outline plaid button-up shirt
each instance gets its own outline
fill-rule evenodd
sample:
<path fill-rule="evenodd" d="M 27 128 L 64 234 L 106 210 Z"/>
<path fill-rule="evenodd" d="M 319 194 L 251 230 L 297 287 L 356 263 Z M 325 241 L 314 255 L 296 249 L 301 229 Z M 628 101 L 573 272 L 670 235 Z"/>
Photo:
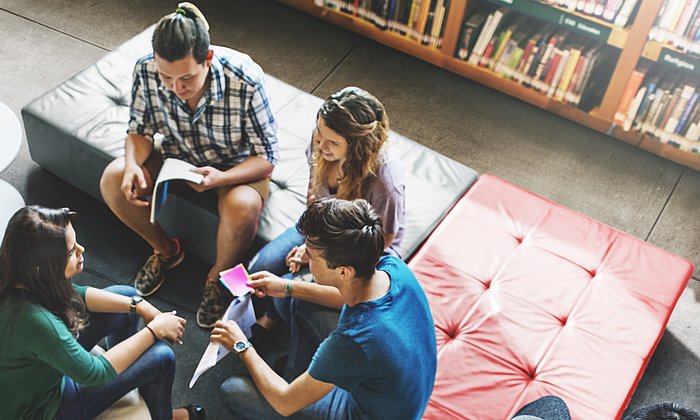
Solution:
<path fill-rule="evenodd" d="M 225 169 L 235 166 L 250 156 L 261 156 L 273 164 L 278 160 L 276 126 L 265 89 L 263 70 L 247 55 L 223 47 L 211 47 L 216 51 L 211 66 L 211 80 L 209 89 L 205 92 L 194 112 L 171 91 L 161 84 L 153 54 L 141 58 L 135 65 L 129 126 L 126 133 L 136 133 L 152 139 L 155 132 L 164 135 L 161 145 L 163 156 L 181 159 L 197 166 L 213 165 Z"/>

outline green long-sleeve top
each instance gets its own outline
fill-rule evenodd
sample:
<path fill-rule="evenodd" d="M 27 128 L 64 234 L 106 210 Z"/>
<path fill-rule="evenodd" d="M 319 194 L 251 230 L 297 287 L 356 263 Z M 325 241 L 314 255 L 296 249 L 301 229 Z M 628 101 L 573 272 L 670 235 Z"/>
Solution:
<path fill-rule="evenodd" d="M 75 339 L 62 320 L 41 306 L 27 301 L 22 292 L 18 293 L 16 301 L 4 302 L 0 308 L 0 410 L 3 418 L 16 419 L 53 419 L 60 405 L 63 388 L 63 375 L 70 376 L 75 382 L 88 386 L 100 386 L 114 379 L 117 374 L 111 364 L 102 356 L 95 357 L 83 348 Z M 84 301 L 87 287 L 74 285 L 75 289 Z"/>

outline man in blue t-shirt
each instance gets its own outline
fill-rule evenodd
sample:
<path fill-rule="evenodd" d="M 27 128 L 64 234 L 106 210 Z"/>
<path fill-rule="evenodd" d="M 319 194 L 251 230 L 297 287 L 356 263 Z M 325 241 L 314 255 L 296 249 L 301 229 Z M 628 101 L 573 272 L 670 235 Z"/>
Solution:
<path fill-rule="evenodd" d="M 226 406 L 239 418 L 273 418 L 295 414 L 295 418 L 341 418 L 412 419 L 421 418 L 433 390 L 437 361 L 434 325 L 426 297 L 415 277 L 401 260 L 390 256 L 380 257 L 385 246 L 381 220 L 365 200 L 348 201 L 329 199 L 313 203 L 300 218 L 296 228 L 305 236 L 309 266 L 317 284 L 339 291 L 344 304 L 337 327 L 319 347 L 306 371 L 289 383 L 275 373 L 250 345 L 234 321 L 218 322 L 212 332 L 212 339 L 238 355 L 251 376 L 230 377 L 220 388 Z M 291 296 L 323 305 L 324 294 L 319 292 L 311 296 L 304 296 L 304 289 L 289 281 L 280 279 L 267 272 L 254 275 L 250 285 L 256 289 L 256 294 L 277 297 Z M 292 330 L 292 340 L 298 339 Z"/>

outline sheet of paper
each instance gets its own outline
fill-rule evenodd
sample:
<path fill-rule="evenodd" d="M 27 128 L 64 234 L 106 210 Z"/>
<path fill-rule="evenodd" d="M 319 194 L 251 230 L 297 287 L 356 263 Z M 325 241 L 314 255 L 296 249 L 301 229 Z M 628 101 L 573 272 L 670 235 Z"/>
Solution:
<path fill-rule="evenodd" d="M 248 339 L 252 336 L 251 327 L 256 321 L 255 315 L 252 303 L 251 294 L 248 293 L 233 300 L 222 319 L 235 321 L 239 326 Z M 216 365 L 217 362 L 227 355 L 229 351 L 219 344 L 210 342 L 198 364 L 188 387 L 192 388 L 200 376 L 207 370 Z"/>
<path fill-rule="evenodd" d="M 150 217 L 150 222 L 154 224 L 167 198 L 168 180 L 185 180 L 199 185 L 203 179 L 203 175 L 192 172 L 191 170 L 197 167 L 181 160 L 167 157 L 164 161 L 155 183 L 152 197 Z"/>
<path fill-rule="evenodd" d="M 249 281 L 249 276 L 245 268 L 241 263 L 232 268 L 221 272 L 220 273 L 220 282 L 235 296 L 241 296 L 250 291 L 253 290 L 245 284 Z"/>

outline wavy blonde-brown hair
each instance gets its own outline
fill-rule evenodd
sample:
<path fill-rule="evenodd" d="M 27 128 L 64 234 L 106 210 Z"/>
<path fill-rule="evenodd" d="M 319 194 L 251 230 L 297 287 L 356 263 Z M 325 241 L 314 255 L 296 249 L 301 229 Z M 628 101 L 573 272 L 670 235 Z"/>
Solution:
<path fill-rule="evenodd" d="M 317 118 L 323 118 L 326 126 L 344 138 L 348 143 L 348 155 L 342 167 L 343 176 L 339 181 L 339 186 L 336 197 L 341 199 L 352 200 L 364 197 L 364 185 L 368 177 L 376 176 L 380 163 L 380 157 L 382 149 L 388 138 L 389 128 L 389 120 L 383 105 L 377 98 L 364 90 L 357 87 L 347 87 L 328 97 L 317 114 Z M 316 195 L 314 190 L 325 181 L 330 170 L 330 165 L 323 158 L 317 147 L 314 147 L 312 157 L 314 167 L 312 173 L 312 194 Z"/>

